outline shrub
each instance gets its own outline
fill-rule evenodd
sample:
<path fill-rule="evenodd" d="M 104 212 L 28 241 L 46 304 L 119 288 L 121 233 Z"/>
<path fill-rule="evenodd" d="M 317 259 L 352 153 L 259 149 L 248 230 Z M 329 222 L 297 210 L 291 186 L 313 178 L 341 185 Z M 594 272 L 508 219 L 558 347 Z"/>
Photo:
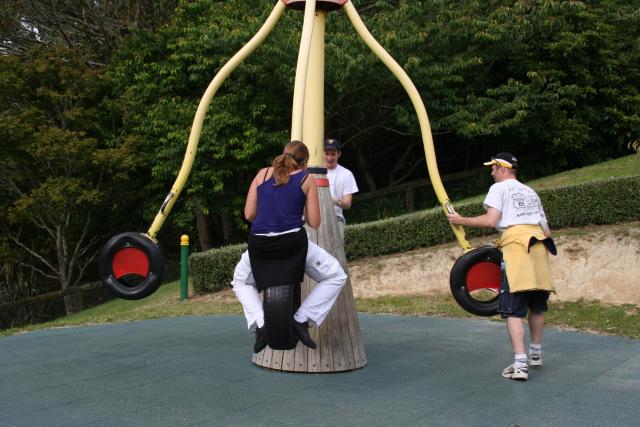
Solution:
<path fill-rule="evenodd" d="M 190 275 L 192 280 L 194 292 L 197 294 L 203 294 L 213 292 L 224 289 L 229 286 L 232 278 L 235 265 L 239 260 L 242 253 L 246 248 L 246 244 L 233 245 L 192 254 L 189 258 Z"/>
<path fill-rule="evenodd" d="M 591 224 L 609 224 L 640 219 L 640 176 L 616 178 L 538 191 L 541 198 L 552 229 L 580 226 Z M 392 218 L 347 226 L 346 231 L 345 252 L 349 260 L 372 256 L 401 252 L 451 241 L 454 237 L 449 225 L 439 207 Z M 195 292 L 200 294 L 217 291 L 229 287 L 235 265 L 247 245 L 235 245 L 193 254 L 190 258 L 190 269 Z M 465 216 L 479 215 L 485 212 L 482 206 L 482 196 L 463 203 L 455 205 L 456 211 Z M 489 230 L 465 228 L 466 234 L 475 235 L 486 234 Z"/>

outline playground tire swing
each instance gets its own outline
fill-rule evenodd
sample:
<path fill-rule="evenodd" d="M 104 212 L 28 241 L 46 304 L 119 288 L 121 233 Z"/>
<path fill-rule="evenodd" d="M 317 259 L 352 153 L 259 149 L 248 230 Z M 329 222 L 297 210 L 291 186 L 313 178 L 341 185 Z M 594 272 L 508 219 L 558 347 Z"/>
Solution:
<path fill-rule="evenodd" d="M 127 232 L 114 236 L 103 248 L 99 261 L 101 280 L 119 298 L 134 300 L 144 298 L 156 291 L 161 284 L 164 270 L 164 255 L 156 236 L 184 187 L 193 164 L 206 112 L 217 91 L 232 72 L 265 40 L 287 8 L 305 10 L 297 68 L 293 102 L 291 139 L 304 140 L 316 160 L 322 151 L 323 129 L 314 132 L 319 146 L 309 146 L 307 132 L 303 138 L 303 111 L 305 107 L 305 91 L 317 96 L 317 89 L 307 81 L 319 64 L 310 53 L 313 49 L 314 20 L 323 19 L 327 12 L 342 8 L 364 42 L 397 78 L 411 99 L 418 117 L 429 176 L 433 187 L 444 212 L 454 212 L 440 179 L 428 116 L 418 91 L 404 70 L 369 33 L 350 0 L 279 0 L 263 25 L 250 41 L 237 52 L 217 73 L 202 97 L 195 115 L 184 159 L 175 182 L 146 233 Z M 472 249 L 461 226 L 452 226 L 452 230 L 464 253 L 455 263 L 450 273 L 450 289 L 457 303 L 472 314 L 487 316 L 496 314 L 501 278 L 501 253 L 496 247 L 488 246 Z M 288 349 L 296 347 L 297 339 L 289 324 L 291 316 L 300 302 L 299 285 L 282 285 L 267 289 L 263 295 L 268 341 L 271 348 Z M 326 168 L 310 166 L 310 173 L 326 175 Z M 321 187 L 322 179 L 316 179 Z"/>
<path fill-rule="evenodd" d="M 164 257 L 162 249 L 157 241 L 144 234 L 132 232 L 127 232 L 115 236 L 109 240 L 103 249 L 99 261 L 100 274 L 104 284 L 117 296 L 124 299 L 135 300 L 144 298 L 154 293 L 162 282 L 164 270 Z"/>
<path fill-rule="evenodd" d="M 481 316 L 492 316 L 497 314 L 498 297 L 502 278 L 501 264 L 502 253 L 496 246 L 486 245 L 466 252 L 456 260 L 450 274 L 450 289 L 455 300 L 465 310 L 473 314 Z"/>
<path fill-rule="evenodd" d="M 289 350 L 295 348 L 298 342 L 298 337 L 291 326 L 291 318 L 301 304 L 301 288 L 300 284 L 290 284 L 286 285 L 270 286 L 263 291 L 263 306 L 265 321 L 267 342 L 270 348 L 276 350 Z"/>

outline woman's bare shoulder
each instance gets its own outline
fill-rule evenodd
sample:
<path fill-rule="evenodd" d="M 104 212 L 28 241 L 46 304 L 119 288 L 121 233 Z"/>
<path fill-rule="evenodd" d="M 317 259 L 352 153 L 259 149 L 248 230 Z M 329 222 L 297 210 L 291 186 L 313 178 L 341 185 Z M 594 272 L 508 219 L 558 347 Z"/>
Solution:
<path fill-rule="evenodd" d="M 258 184 L 259 184 L 266 180 L 270 178 L 273 172 L 273 171 L 272 167 L 268 166 L 268 167 L 261 168 L 256 174 L 254 180 L 258 182 Z"/>

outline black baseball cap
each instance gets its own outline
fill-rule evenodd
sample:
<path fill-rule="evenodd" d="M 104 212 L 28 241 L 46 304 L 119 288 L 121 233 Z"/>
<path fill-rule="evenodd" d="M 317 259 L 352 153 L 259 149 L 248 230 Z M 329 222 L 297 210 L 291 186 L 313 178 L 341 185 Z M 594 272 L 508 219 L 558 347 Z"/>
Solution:
<path fill-rule="evenodd" d="M 333 149 L 339 151 L 340 151 L 341 147 L 341 146 L 340 142 L 336 139 L 325 139 L 324 144 L 324 148 L 325 150 L 329 149 Z"/>
<path fill-rule="evenodd" d="M 484 163 L 485 166 L 490 166 L 495 164 L 511 169 L 518 169 L 518 160 L 515 155 L 509 152 L 501 152 L 492 157 L 490 161 Z"/>

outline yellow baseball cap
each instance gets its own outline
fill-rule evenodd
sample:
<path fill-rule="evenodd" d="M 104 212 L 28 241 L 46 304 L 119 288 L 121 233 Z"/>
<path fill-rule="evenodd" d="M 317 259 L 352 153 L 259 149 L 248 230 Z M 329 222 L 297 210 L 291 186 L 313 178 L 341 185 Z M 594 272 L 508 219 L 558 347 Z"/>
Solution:
<path fill-rule="evenodd" d="M 518 169 L 518 161 L 515 155 L 511 153 L 507 152 L 502 152 L 492 157 L 490 161 L 484 163 L 485 166 L 490 166 L 494 164 L 505 167 L 511 169 Z"/>

